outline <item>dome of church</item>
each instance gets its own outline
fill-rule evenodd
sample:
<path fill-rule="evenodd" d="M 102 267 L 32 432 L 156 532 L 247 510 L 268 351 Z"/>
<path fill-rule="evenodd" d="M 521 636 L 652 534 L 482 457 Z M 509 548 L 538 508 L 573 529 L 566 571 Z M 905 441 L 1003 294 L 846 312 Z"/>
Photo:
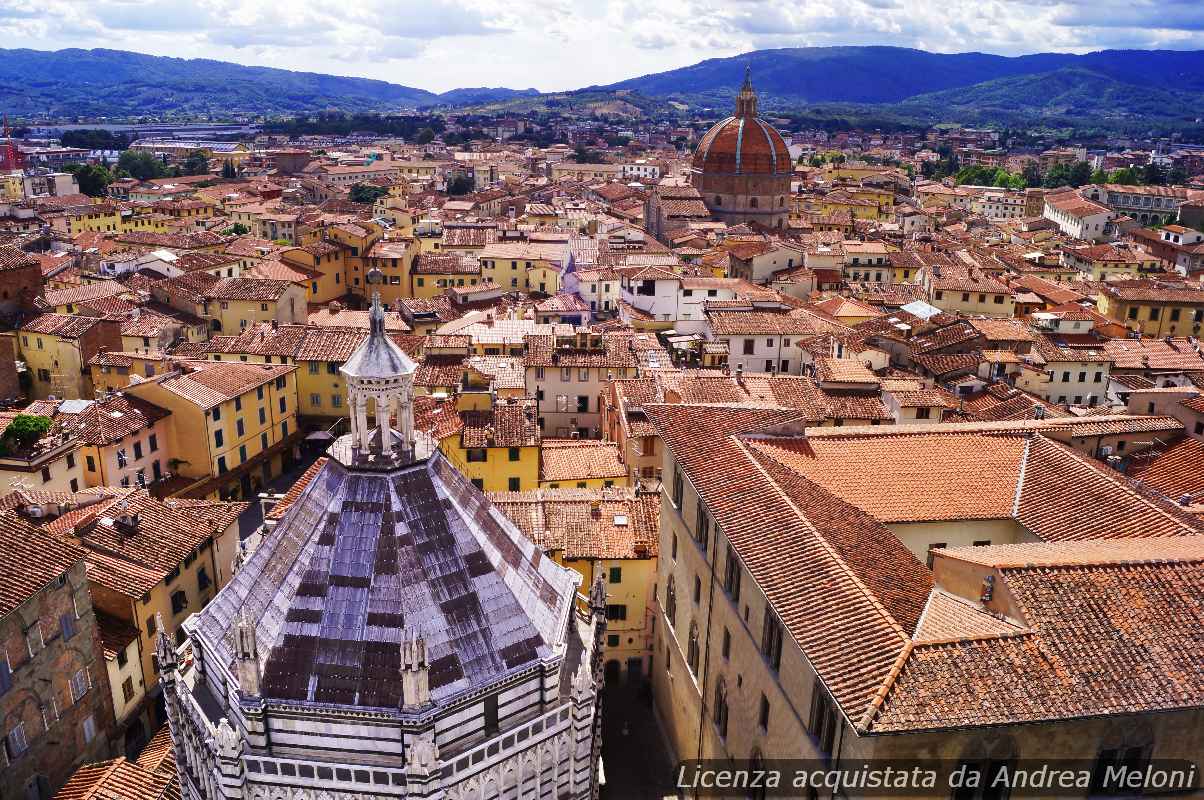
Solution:
<path fill-rule="evenodd" d="M 757 116 L 757 99 L 748 76 L 737 98 L 735 114 L 720 121 L 704 134 L 696 149 L 692 165 L 694 170 L 707 174 L 742 175 L 791 175 L 793 167 L 787 146 L 779 132 Z"/>
<path fill-rule="evenodd" d="M 791 188 L 793 164 L 786 144 L 780 132 L 757 116 L 757 96 L 747 70 L 744 83 L 737 95 L 734 114 L 713 126 L 700 140 L 692 162 L 691 182 L 713 217 L 730 225 L 754 223 L 767 228 L 784 228 L 789 216 L 787 201 Z"/>

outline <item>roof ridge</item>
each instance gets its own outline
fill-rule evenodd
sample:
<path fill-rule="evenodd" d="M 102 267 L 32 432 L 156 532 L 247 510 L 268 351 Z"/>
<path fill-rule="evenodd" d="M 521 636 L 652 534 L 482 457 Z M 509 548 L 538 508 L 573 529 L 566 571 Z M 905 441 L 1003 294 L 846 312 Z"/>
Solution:
<path fill-rule="evenodd" d="M 1018 520 L 1019 516 L 1022 493 L 1026 475 L 1028 460 L 1030 455 L 1033 436 L 1026 436 L 1023 452 L 1021 453 L 1019 472 L 1017 478 L 1012 507 L 1011 516 L 1013 519 Z"/>
<path fill-rule="evenodd" d="M 731 434 L 727 437 L 734 441 L 736 445 L 755 469 L 762 474 L 763 478 L 804 523 L 810 531 L 814 533 L 823 548 L 860 590 L 879 612 L 905 640 L 911 637 L 868 587 L 856 574 L 814 524 L 766 470 L 753 453 L 746 447 L 741 434 Z M 799 475 L 800 479 L 805 480 L 828 494 L 833 494 L 804 476 Z"/>
<path fill-rule="evenodd" d="M 1181 528 L 1185 528 L 1186 524 L 1183 519 L 1171 513 L 1163 502 L 1158 502 L 1139 487 L 1139 481 L 1128 480 L 1122 474 L 1100 464 L 1093 459 L 1084 458 L 1082 454 L 1067 445 L 1034 432 L 1034 436 L 1057 447 L 1061 451 L 1095 472 L 1101 477 L 1123 491 L 1127 492 L 1141 502 Z M 1202 532 L 1200 528 L 1189 528 L 1194 535 Z"/>

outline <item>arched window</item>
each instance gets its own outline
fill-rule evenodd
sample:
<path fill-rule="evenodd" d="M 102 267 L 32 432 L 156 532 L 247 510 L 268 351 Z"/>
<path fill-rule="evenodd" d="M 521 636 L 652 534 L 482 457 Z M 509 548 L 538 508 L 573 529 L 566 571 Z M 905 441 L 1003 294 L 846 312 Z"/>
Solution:
<path fill-rule="evenodd" d="M 721 196 L 717 195 L 714 198 L 714 205 L 719 206 L 723 205 L 722 204 L 722 200 Z"/>
<path fill-rule="evenodd" d="M 1122 793 L 1123 787 L 1116 784 L 1118 771 L 1123 769 L 1127 773 L 1145 771 L 1153 750 L 1153 732 L 1148 723 L 1130 721 L 1123 724 L 1115 724 L 1101 741 L 1098 751 L 1092 778 L 1093 793 Z"/>
<path fill-rule="evenodd" d="M 697 674 L 698 661 L 699 655 L 699 634 L 697 622 L 691 622 L 687 651 L 687 663 L 692 673 Z"/>
<path fill-rule="evenodd" d="M 713 719 L 721 737 L 725 739 L 727 735 L 728 717 L 728 707 L 726 695 L 726 685 L 725 680 L 721 675 L 715 688 L 715 697 L 713 711 Z"/>
<path fill-rule="evenodd" d="M 755 196 L 749 199 L 749 208 L 758 208 L 758 200 Z"/>
<path fill-rule="evenodd" d="M 668 581 L 666 590 L 665 613 L 670 626 L 676 627 L 676 601 L 675 578 L 671 575 Z"/>
<path fill-rule="evenodd" d="M 779 207 L 784 207 L 785 201 L 785 197 L 780 195 L 779 200 Z"/>
<path fill-rule="evenodd" d="M 959 761 L 959 767 L 966 766 L 966 773 L 974 772 L 979 775 L 979 779 L 974 786 L 955 789 L 952 796 L 954 800 L 1004 800 L 1011 794 L 1007 788 L 994 785 L 1001 772 L 1012 768 L 1018 757 L 1018 752 L 1014 738 L 1003 734 L 988 734 L 974 740 L 966 746 Z"/>

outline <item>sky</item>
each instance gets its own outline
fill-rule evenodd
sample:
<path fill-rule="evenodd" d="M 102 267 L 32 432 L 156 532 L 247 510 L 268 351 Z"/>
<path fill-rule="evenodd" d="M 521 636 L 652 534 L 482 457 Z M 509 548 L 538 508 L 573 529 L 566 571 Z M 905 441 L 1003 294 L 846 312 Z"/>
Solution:
<path fill-rule="evenodd" d="M 1204 49 L 1204 0 L 422 0 L 194 0 L 0 0 L 0 47 L 45 50 L 100 47 L 187 58 L 201 57 L 246 64 L 380 79 L 434 91 L 473 86 L 503 86 L 554 91 L 601 84 L 764 48 L 871 44 L 913 47 L 939 52 L 981 51 L 1009 55 L 1052 51 L 1081 52 L 1109 48 Z"/>

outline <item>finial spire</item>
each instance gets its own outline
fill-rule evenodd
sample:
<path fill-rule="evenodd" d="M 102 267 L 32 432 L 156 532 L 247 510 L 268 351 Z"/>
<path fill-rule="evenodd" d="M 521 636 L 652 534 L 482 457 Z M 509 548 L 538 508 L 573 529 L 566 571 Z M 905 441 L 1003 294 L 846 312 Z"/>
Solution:
<path fill-rule="evenodd" d="M 736 99 L 735 116 L 740 117 L 755 117 L 757 113 L 757 95 L 751 84 L 751 65 L 746 64 L 745 75 L 744 82 L 740 89 Z"/>
<path fill-rule="evenodd" d="M 373 286 L 370 316 L 370 333 L 374 336 L 385 336 L 385 314 L 377 285 L 383 281 L 383 275 L 379 269 L 374 268 L 366 275 L 368 283 Z"/>

